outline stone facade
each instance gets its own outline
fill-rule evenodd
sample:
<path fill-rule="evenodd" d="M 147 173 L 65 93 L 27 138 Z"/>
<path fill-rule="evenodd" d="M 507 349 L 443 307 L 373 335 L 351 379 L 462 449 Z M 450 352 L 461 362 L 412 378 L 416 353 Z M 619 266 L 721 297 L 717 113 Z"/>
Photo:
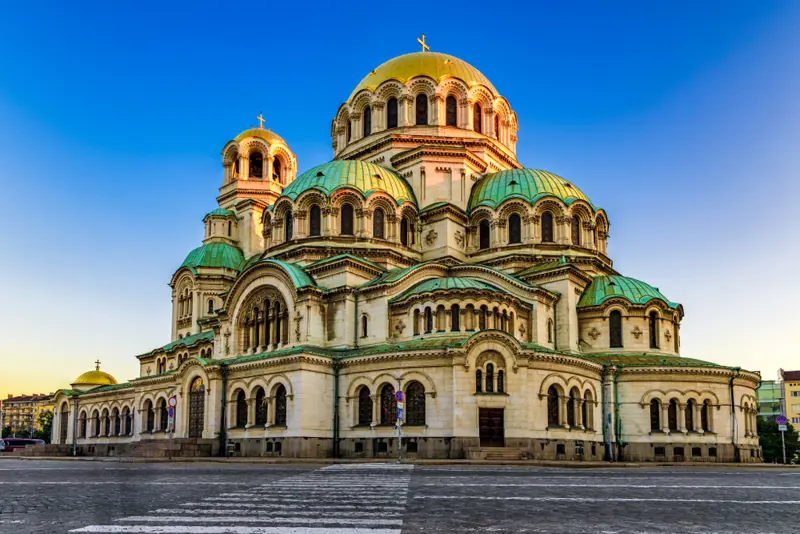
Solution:
<path fill-rule="evenodd" d="M 63 390 L 56 394 L 55 443 L 74 443 L 85 454 L 101 454 L 114 444 L 156 443 L 169 439 L 213 441 L 231 455 L 302 457 L 390 457 L 398 455 L 397 392 L 404 392 L 402 454 L 424 458 L 485 458 L 496 454 L 535 459 L 758 461 L 755 427 L 757 374 L 680 356 L 679 329 L 684 310 L 652 286 L 616 273 L 607 252 L 609 216 L 572 183 L 549 172 L 522 168 L 516 157 L 517 118 L 509 104 L 479 72 L 456 57 L 421 53 L 394 58 L 373 71 L 336 113 L 331 130 L 335 159 L 298 175 L 296 159 L 282 137 L 261 128 L 245 131 L 223 147 L 219 207 L 204 217 L 204 241 L 172 276 L 172 342 L 140 356 L 140 376 L 132 381 Z M 174 420 L 167 414 L 170 397 L 177 399 Z"/>

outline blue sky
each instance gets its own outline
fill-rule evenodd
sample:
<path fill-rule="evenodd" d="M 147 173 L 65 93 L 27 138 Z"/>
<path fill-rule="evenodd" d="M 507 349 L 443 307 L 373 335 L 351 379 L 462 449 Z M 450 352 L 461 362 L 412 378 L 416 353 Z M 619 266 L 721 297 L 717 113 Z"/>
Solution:
<path fill-rule="evenodd" d="M 428 4 L 400 9 L 387 3 L 303 4 L 138 3 L 126 5 L 91 2 L 5 5 L 0 20 L 0 183 L 5 198 L 0 279 L 5 282 L 0 341 L 0 394 L 60 388 L 101 358 L 104 367 L 122 380 L 137 376 L 136 355 L 169 341 L 170 275 L 202 237 L 202 215 L 213 208 L 222 176 L 219 153 L 224 143 L 252 124 L 260 111 L 297 154 L 300 171 L 331 159 L 329 124 L 338 107 L 367 72 L 393 56 L 417 50 L 416 37 L 424 31 L 433 50 L 457 55 L 480 69 L 509 100 L 520 120 L 518 156 L 525 166 L 553 171 L 576 183 L 611 216 L 610 254 L 620 272 L 649 282 L 686 307 L 682 344 L 683 355 L 761 371 L 769 379 L 779 367 L 800 368 L 800 354 L 790 334 L 800 318 L 795 271 L 800 223 L 796 202 L 800 164 L 800 4 L 793 2 L 530 2 L 492 6 L 467 2 L 455 9 Z"/>

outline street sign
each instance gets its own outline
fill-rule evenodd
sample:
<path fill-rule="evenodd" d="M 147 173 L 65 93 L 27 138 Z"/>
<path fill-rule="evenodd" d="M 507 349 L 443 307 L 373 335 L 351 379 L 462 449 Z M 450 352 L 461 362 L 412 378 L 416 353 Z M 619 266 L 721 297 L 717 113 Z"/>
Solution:
<path fill-rule="evenodd" d="M 170 419 L 174 418 L 175 412 L 175 408 L 170 406 L 168 409 L 168 415 Z"/>
<path fill-rule="evenodd" d="M 783 415 L 780 415 L 776 417 L 776 423 L 779 425 L 786 425 L 788 422 L 787 418 Z"/>
<path fill-rule="evenodd" d="M 398 403 L 400 403 L 404 402 L 405 398 L 405 396 L 403 392 L 401 391 L 399 391 L 395 393 L 395 398 Z"/>
<path fill-rule="evenodd" d="M 168 401 L 168 405 L 173 408 L 177 406 L 177 399 L 175 396 L 171 396 Z"/>
<path fill-rule="evenodd" d="M 397 416 L 398 421 L 401 421 L 403 418 L 403 409 L 402 407 L 398 407 Z"/>
<path fill-rule="evenodd" d="M 787 430 L 787 425 L 783 424 L 779 425 L 778 426 L 778 430 L 782 432 L 786 432 Z"/>

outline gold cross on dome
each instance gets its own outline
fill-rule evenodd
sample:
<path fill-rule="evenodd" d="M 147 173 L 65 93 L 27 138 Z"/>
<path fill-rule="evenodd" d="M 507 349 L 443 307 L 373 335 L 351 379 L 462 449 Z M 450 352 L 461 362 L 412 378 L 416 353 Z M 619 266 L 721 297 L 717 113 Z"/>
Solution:
<path fill-rule="evenodd" d="M 94 362 L 96 365 L 96 370 L 98 370 L 99 372 L 101 361 L 99 359 Z"/>
<path fill-rule="evenodd" d="M 422 52 L 429 51 L 430 51 L 430 47 L 425 43 L 425 36 L 424 32 L 421 36 L 421 38 L 417 38 L 417 42 L 422 45 Z"/>
<path fill-rule="evenodd" d="M 263 129 L 263 124 L 265 121 L 264 117 L 263 119 L 263 115 L 260 111 L 259 117 L 258 115 L 257 119 L 259 122 L 259 129 Z"/>

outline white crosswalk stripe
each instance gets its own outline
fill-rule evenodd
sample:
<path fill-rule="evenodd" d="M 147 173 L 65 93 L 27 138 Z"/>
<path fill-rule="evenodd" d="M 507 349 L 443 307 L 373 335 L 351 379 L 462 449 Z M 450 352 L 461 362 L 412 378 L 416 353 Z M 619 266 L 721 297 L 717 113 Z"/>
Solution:
<path fill-rule="evenodd" d="M 151 511 L 146 514 L 123 517 L 116 520 L 116 524 L 104 525 L 91 525 L 70 531 L 95 533 L 190 534 L 400 534 L 413 465 L 391 464 L 337 464 L 260 486 L 227 492 L 222 494 Z"/>

